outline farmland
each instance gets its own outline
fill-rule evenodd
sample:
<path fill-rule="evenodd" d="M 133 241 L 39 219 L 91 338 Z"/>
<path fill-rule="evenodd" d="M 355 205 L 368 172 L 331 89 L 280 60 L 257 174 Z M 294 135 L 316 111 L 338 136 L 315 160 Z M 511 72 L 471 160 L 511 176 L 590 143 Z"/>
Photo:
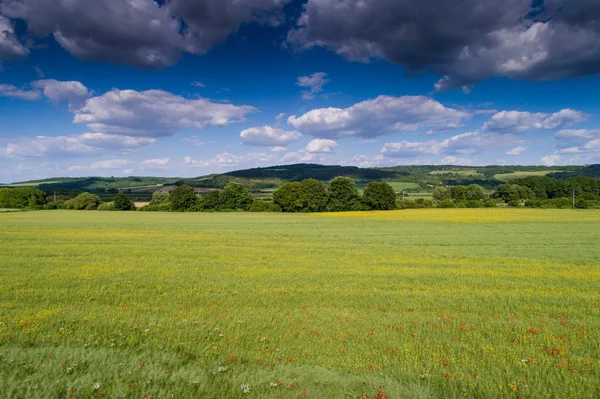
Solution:
<path fill-rule="evenodd" d="M 15 398 L 97 397 L 254 398 L 457 398 L 518 398 L 523 397 L 600 398 L 600 211 L 504 209 L 441 209 L 327 214 L 173 213 L 47 211 L 0 214 L 0 397 Z"/>

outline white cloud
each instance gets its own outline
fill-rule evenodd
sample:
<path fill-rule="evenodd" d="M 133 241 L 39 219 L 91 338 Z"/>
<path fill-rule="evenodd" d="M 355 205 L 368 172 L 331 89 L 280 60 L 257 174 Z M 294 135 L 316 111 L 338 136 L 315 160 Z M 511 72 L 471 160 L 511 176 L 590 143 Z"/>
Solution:
<path fill-rule="evenodd" d="M 152 90 L 139 92 L 132 90 L 119 90 L 115 89 L 102 95 L 88 99 L 83 107 L 75 111 L 74 123 L 86 124 L 91 130 L 135 136 L 142 136 L 151 137 L 172 135 L 184 128 L 192 128 L 201 129 L 207 126 L 225 126 L 229 124 L 244 121 L 246 115 L 257 110 L 253 107 L 218 103 L 214 103 L 206 99 L 190 100 L 174 94 L 159 90 Z"/>
<path fill-rule="evenodd" d="M 125 175 L 132 175 L 133 173 L 133 169 L 125 169 L 121 172 Z"/>
<path fill-rule="evenodd" d="M 121 169 L 126 168 L 131 165 L 131 162 L 125 159 L 113 159 L 109 160 L 105 160 L 96 162 L 89 165 L 81 166 L 83 165 L 75 165 L 68 168 L 69 171 L 89 170 L 102 169 Z"/>
<path fill-rule="evenodd" d="M 310 153 L 333 153 L 337 144 L 334 140 L 324 139 L 315 139 L 308 143 L 305 150 Z"/>
<path fill-rule="evenodd" d="M 253 127 L 242 131 L 240 135 L 243 144 L 247 145 L 264 146 L 285 146 L 300 139 L 303 135 L 294 131 L 285 131 L 281 129 L 268 126 L 264 126 L 260 127 Z"/>
<path fill-rule="evenodd" d="M 582 129 L 580 130 L 562 130 L 555 134 L 554 138 L 557 144 L 556 149 L 553 154 L 543 157 L 542 162 L 547 165 L 553 166 L 554 165 L 581 164 L 600 163 L 600 129 L 588 130 Z"/>
<path fill-rule="evenodd" d="M 281 146 L 278 146 L 271 148 L 270 152 L 277 152 L 275 153 L 282 152 L 286 151 L 286 147 Z"/>
<path fill-rule="evenodd" d="M 265 153 L 250 153 L 242 155 L 237 155 L 229 153 L 221 153 L 212 158 L 201 160 L 196 160 L 189 156 L 184 157 L 184 163 L 186 166 L 206 168 L 209 167 L 217 167 L 222 168 L 243 166 L 246 167 L 253 167 L 265 164 L 273 159 L 273 155 Z"/>
<path fill-rule="evenodd" d="M 467 158 L 456 157 L 452 156 L 448 156 L 441 159 L 440 163 L 444 165 L 449 165 L 468 166 L 473 165 L 473 161 Z"/>
<path fill-rule="evenodd" d="M 23 100 L 32 101 L 40 100 L 42 97 L 40 92 L 36 90 L 30 90 L 20 89 L 13 85 L 7 84 L 0 84 L 0 97 L 7 97 L 19 99 Z"/>
<path fill-rule="evenodd" d="M 206 88 L 206 85 L 203 83 L 198 81 L 194 81 L 193 83 L 192 81 L 192 85 L 196 87 L 205 88 Z"/>
<path fill-rule="evenodd" d="M 526 149 L 525 147 L 520 146 L 515 148 L 514 148 L 506 152 L 507 155 L 513 156 L 517 156 L 522 154 Z"/>
<path fill-rule="evenodd" d="M 361 102 L 345 109 L 331 108 L 315 109 L 299 117 L 293 116 L 288 117 L 288 123 L 302 133 L 311 135 L 318 138 L 327 138 L 332 139 L 348 137 L 356 137 L 371 138 L 397 132 L 416 130 L 425 126 L 449 129 L 461 126 L 463 120 L 469 117 L 469 113 L 455 109 L 449 108 L 430 98 L 422 96 L 408 96 L 400 97 L 380 96 L 375 99 Z"/>
<path fill-rule="evenodd" d="M 10 21 L 4 16 L 0 15 L 0 63 L 4 60 L 8 60 L 27 56 L 29 53 L 28 49 L 20 43 L 15 34 L 14 29 Z"/>
<path fill-rule="evenodd" d="M 145 167 L 149 167 L 164 166 L 169 164 L 170 160 L 170 158 L 162 158 L 158 159 L 150 159 L 140 162 L 140 165 Z"/>
<path fill-rule="evenodd" d="M 381 153 L 387 157 L 396 158 L 414 158 L 426 155 L 446 155 L 450 156 L 459 155 L 471 155 L 482 152 L 489 149 L 508 145 L 516 141 L 515 137 L 508 135 L 501 136 L 493 133 L 484 133 L 475 131 L 456 135 L 445 140 L 441 141 L 434 140 L 423 142 L 411 142 L 405 141 L 394 143 L 386 143 L 383 147 Z"/>
<path fill-rule="evenodd" d="M 586 120 L 589 116 L 581 112 L 570 109 L 564 109 L 560 111 L 552 114 L 542 113 L 535 113 L 515 111 L 504 111 L 497 113 L 487 122 L 483 126 L 483 130 L 498 133 L 523 133 L 528 131 L 545 129 L 547 130 L 564 128 L 564 127 L 580 123 Z"/>
<path fill-rule="evenodd" d="M 70 156 L 79 156 L 94 155 L 107 151 L 129 153 L 150 145 L 156 142 L 154 138 L 119 136 L 101 133 L 86 133 L 81 135 L 61 136 L 50 137 L 46 136 L 28 137 L 19 137 L 8 139 L 4 139 L 1 141 L 6 142 L 4 150 L 0 147 L 0 154 L 10 158 L 50 158 Z"/>
<path fill-rule="evenodd" d="M 43 95 L 56 104 L 63 101 L 69 102 L 69 107 L 76 108 L 82 105 L 87 98 L 91 96 L 91 92 L 81 83 L 77 81 L 59 81 L 52 79 L 33 81 L 30 86 L 42 90 Z"/>
<path fill-rule="evenodd" d="M 323 86 L 330 81 L 326 78 L 327 74 L 323 72 L 318 72 L 308 76 L 304 76 L 298 77 L 296 84 L 300 87 L 308 88 L 308 90 L 303 92 L 303 99 L 308 100 L 314 99 L 315 95 L 323 91 Z"/>

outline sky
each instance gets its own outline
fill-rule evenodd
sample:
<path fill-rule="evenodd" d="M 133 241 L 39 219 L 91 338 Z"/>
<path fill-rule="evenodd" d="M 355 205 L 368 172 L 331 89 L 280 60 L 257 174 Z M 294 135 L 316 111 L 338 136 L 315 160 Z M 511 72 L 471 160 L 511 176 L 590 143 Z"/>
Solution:
<path fill-rule="evenodd" d="M 600 163 L 600 3 L 596 0 L 368 0 L 53 0 L 0 0 L 0 183 L 64 176 L 171 176 L 190 177 L 254 167 L 301 163 L 313 163 L 375 167 L 427 164 L 462 165 L 560 165 Z"/>

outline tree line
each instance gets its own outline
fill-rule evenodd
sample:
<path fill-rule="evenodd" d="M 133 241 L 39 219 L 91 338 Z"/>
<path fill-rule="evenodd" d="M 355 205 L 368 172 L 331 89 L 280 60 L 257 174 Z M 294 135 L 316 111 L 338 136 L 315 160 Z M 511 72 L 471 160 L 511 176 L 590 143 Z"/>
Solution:
<path fill-rule="evenodd" d="M 499 185 L 491 192 L 476 184 L 465 186 L 437 187 L 433 190 L 432 199 L 402 200 L 388 183 L 377 181 L 369 182 L 361 194 L 353 179 L 348 177 L 336 177 L 327 184 L 311 178 L 296 182 L 285 183 L 274 190 L 272 201 L 255 199 L 251 191 L 240 183 L 228 183 L 223 190 L 213 190 L 201 196 L 192 187 L 185 185 L 178 186 L 171 192 L 154 192 L 150 203 L 139 210 L 144 211 L 209 212 L 243 211 L 258 212 L 330 212 L 384 210 L 415 208 L 474 208 L 506 206 L 519 207 L 567 208 L 573 206 L 573 194 L 575 194 L 575 207 L 580 208 L 600 207 L 600 180 L 581 176 L 567 180 L 559 180 L 547 177 L 530 176 Z M 0 208 L 96 210 L 109 211 L 136 211 L 134 203 L 123 193 L 117 193 L 113 202 L 103 202 L 98 195 L 86 192 L 66 201 L 53 201 L 48 199 L 44 191 L 32 188 L 2 188 L 0 192 Z"/>

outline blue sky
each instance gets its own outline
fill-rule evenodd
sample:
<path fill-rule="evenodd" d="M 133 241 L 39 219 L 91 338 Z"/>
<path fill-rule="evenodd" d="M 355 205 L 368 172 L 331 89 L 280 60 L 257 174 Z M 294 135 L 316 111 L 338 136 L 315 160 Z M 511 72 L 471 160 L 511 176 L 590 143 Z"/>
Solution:
<path fill-rule="evenodd" d="M 508 0 L 500 6 L 495 2 L 464 1 L 452 8 L 440 0 L 375 0 L 367 3 L 356 0 L 171 0 L 79 1 L 0 0 L 0 182 L 63 176 L 122 176 L 131 175 L 194 176 L 252 167 L 304 162 L 366 166 L 413 164 L 485 165 L 490 164 L 562 165 L 600 163 L 600 34 L 599 29 L 600 3 L 584 0 L 571 2 Z"/>

